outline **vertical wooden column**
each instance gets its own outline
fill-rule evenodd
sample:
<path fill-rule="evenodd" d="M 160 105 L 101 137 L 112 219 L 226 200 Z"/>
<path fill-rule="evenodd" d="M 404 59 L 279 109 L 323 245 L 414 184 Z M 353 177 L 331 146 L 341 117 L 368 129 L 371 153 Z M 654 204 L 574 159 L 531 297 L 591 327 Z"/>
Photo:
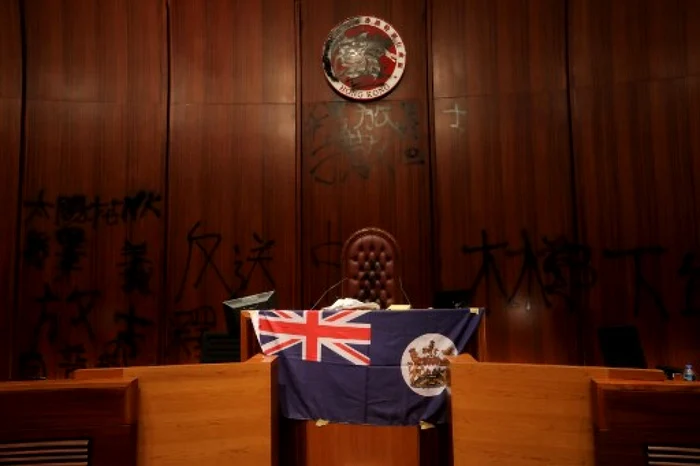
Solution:
<path fill-rule="evenodd" d="M 0 174 L 0 197 L 4 206 L 3 220 L 0 224 L 0 381 L 9 379 L 13 343 L 15 336 L 12 331 L 15 314 L 14 294 L 15 290 L 15 275 L 18 185 L 20 180 L 20 151 L 22 100 L 22 70 L 21 21 L 18 1 L 2 1 L 0 5 L 0 162 L 3 168 Z"/>

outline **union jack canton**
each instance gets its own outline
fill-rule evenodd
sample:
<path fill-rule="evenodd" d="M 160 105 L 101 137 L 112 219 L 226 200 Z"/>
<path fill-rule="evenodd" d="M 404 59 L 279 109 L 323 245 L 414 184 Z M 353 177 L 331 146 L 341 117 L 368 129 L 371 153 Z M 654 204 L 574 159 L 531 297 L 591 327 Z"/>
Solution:
<path fill-rule="evenodd" d="M 274 355 L 297 346 L 301 345 L 301 359 L 305 361 L 323 362 L 324 348 L 354 365 L 370 365 L 369 348 L 371 341 L 371 324 L 356 321 L 371 311 L 350 310 L 338 311 L 298 311 L 279 310 L 266 312 L 254 318 L 254 322 L 263 353 L 267 355 Z M 360 350 L 352 346 L 365 347 Z"/>

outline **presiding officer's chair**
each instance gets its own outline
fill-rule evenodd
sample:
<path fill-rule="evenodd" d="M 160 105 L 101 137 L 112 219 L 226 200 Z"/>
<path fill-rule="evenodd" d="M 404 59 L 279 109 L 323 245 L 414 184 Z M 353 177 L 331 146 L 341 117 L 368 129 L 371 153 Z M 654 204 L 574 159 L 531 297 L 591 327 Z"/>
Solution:
<path fill-rule="evenodd" d="M 400 248 L 394 237 L 382 229 L 372 227 L 362 229 L 352 234 L 345 242 L 342 250 L 341 261 L 345 281 L 343 285 L 343 296 L 356 299 L 363 302 L 375 302 L 382 308 L 386 308 L 391 305 L 404 303 L 404 296 L 401 278 Z"/>

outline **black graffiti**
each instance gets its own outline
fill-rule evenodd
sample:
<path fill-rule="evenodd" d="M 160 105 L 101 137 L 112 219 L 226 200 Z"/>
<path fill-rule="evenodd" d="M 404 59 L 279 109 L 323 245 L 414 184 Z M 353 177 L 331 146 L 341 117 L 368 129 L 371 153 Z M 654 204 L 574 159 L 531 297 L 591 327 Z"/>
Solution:
<path fill-rule="evenodd" d="M 98 196 L 91 197 L 85 194 L 76 193 L 72 194 L 59 194 L 56 198 L 54 203 L 45 200 L 45 190 L 41 189 L 36 200 L 30 200 L 23 203 L 24 208 L 28 210 L 24 223 L 28 225 L 36 218 L 51 219 L 50 211 L 54 209 L 54 221 L 57 227 L 92 224 L 92 228 L 97 228 L 102 219 L 107 226 L 112 226 L 118 224 L 120 220 L 126 223 L 137 221 L 150 214 L 158 218 L 162 216 L 160 204 L 163 198 L 159 193 L 147 190 L 140 190 L 132 195 L 127 195 L 120 198 L 105 198 Z"/>
<path fill-rule="evenodd" d="M 43 355 L 39 349 L 41 339 L 47 326 L 46 334 L 48 341 L 53 344 L 57 341 L 59 329 L 59 318 L 58 314 L 50 309 L 51 305 L 55 304 L 60 302 L 60 298 L 51 288 L 49 284 L 44 284 L 43 290 L 43 294 L 34 300 L 39 304 L 40 311 L 31 336 L 30 349 L 19 354 L 18 369 L 18 377 L 22 380 L 39 380 L 47 378 L 47 369 Z"/>
<path fill-rule="evenodd" d="M 506 251 L 506 255 L 510 257 L 522 256 L 522 263 L 519 275 L 513 290 L 507 299 L 510 306 L 519 305 L 515 300 L 516 296 L 522 288 L 523 282 L 526 279 L 526 298 L 525 309 L 530 311 L 531 305 L 530 299 L 533 295 L 533 286 L 537 286 L 541 297 L 544 303 L 547 307 L 551 307 L 551 303 L 547 296 L 543 279 L 540 271 L 538 258 L 527 231 L 521 230 L 521 238 L 523 247 L 519 249 Z"/>
<path fill-rule="evenodd" d="M 44 269 L 46 261 L 50 254 L 50 239 L 49 235 L 41 231 L 31 229 L 26 232 L 25 236 L 24 249 L 22 253 L 24 261 L 31 266 L 40 270 Z"/>
<path fill-rule="evenodd" d="M 131 221 L 135 221 L 142 218 L 150 212 L 154 214 L 157 218 L 161 218 L 161 210 L 155 205 L 162 200 L 162 196 L 154 192 L 142 190 L 132 196 L 125 196 L 123 200 L 122 220 L 125 222 Z"/>
<path fill-rule="evenodd" d="M 271 286 L 275 287 L 275 282 L 266 264 L 274 260 L 269 253 L 275 244 L 275 240 L 266 240 L 256 233 L 253 233 L 253 239 L 256 245 L 250 248 L 245 260 L 236 259 L 234 262 L 235 266 L 235 274 L 240 280 L 239 288 L 235 291 L 234 295 L 238 295 L 241 291 L 246 291 L 255 271 L 258 266 Z M 235 244 L 234 249 L 236 255 L 240 254 L 240 247 Z M 243 268 L 245 264 L 250 265 L 244 273 Z"/>
<path fill-rule="evenodd" d="M 73 271 L 77 271 L 83 268 L 79 265 L 81 258 L 86 256 L 85 247 L 87 240 L 85 230 L 79 227 L 63 227 L 55 231 L 55 238 L 60 248 L 56 255 L 59 257 L 58 268 L 62 276 L 69 276 Z"/>
<path fill-rule="evenodd" d="M 153 271 L 152 265 L 152 261 L 147 258 L 148 247 L 146 242 L 133 243 L 126 239 L 120 253 L 125 260 L 117 265 L 122 269 L 121 274 L 123 279 L 122 286 L 122 290 L 126 293 L 130 293 L 136 291 L 145 296 L 151 294 L 150 283 Z"/>
<path fill-rule="evenodd" d="M 546 236 L 541 240 L 545 246 L 540 252 L 544 257 L 542 264 L 542 272 L 551 279 L 545 283 L 544 289 L 547 294 L 561 297 L 567 304 L 569 310 L 575 309 L 577 305 L 576 300 L 580 297 L 579 293 L 592 288 L 597 281 L 597 272 L 591 264 L 592 254 L 590 246 L 570 242 L 566 237 L 562 235 L 553 240 L 549 240 Z"/>
<path fill-rule="evenodd" d="M 214 255 L 222 243 L 223 239 L 221 233 L 197 233 L 202 223 L 198 220 L 188 232 L 187 237 L 188 250 L 184 271 L 175 296 L 176 303 L 182 300 L 190 274 L 195 248 L 199 250 L 203 259 L 203 263 L 192 284 L 193 288 L 197 289 L 202 284 L 206 271 L 211 269 L 230 297 L 236 297 L 242 292 L 248 289 L 249 284 L 256 270 L 260 271 L 271 285 L 275 287 L 275 281 L 268 267 L 273 258 L 270 252 L 275 244 L 274 240 L 266 239 L 257 233 L 252 233 L 254 244 L 243 258 L 239 258 L 242 249 L 237 243 L 233 247 L 235 256 L 234 263 L 234 274 L 238 281 L 238 286 L 234 286 L 228 282 L 214 259 Z"/>
<path fill-rule="evenodd" d="M 196 247 L 201 252 L 203 259 L 203 263 L 197 275 L 193 285 L 195 289 L 199 288 L 208 269 L 212 269 L 219 281 L 230 295 L 234 295 L 234 290 L 227 282 L 213 257 L 220 246 L 222 241 L 222 235 L 219 233 L 197 233 L 201 225 L 201 221 L 197 221 L 187 234 L 187 238 L 188 250 L 184 272 L 175 297 L 175 302 L 179 302 L 182 298 L 189 275 L 194 251 Z"/>
<path fill-rule="evenodd" d="M 215 310 L 210 306 L 205 305 L 192 309 L 175 311 L 170 318 L 170 326 L 172 330 L 168 353 L 174 350 L 178 356 L 182 351 L 189 358 L 198 353 L 201 349 L 201 343 L 203 334 L 216 328 L 217 322 L 217 318 Z"/>
<path fill-rule="evenodd" d="M 56 202 L 56 209 L 55 222 L 57 226 L 79 225 L 83 225 L 89 222 L 92 223 L 93 229 L 97 227 L 99 219 L 104 215 L 104 208 L 110 204 L 102 202 L 99 196 L 95 196 L 94 200 L 90 200 L 87 195 L 71 195 L 67 196 L 59 195 Z"/>
<path fill-rule="evenodd" d="M 311 148 L 304 151 L 311 167 L 309 172 L 313 180 L 322 184 L 333 185 L 345 182 L 352 173 L 363 179 L 368 179 L 375 165 L 382 165 L 393 177 L 394 173 L 394 164 L 386 157 L 388 150 L 395 145 L 396 140 L 410 147 L 403 152 L 403 158 L 399 161 L 407 165 L 426 162 L 424 156 L 419 149 L 420 120 L 417 102 L 383 103 L 368 104 L 364 103 L 333 102 L 314 105 L 305 118 L 305 134 Z"/>
<path fill-rule="evenodd" d="M 123 323 L 123 328 L 117 332 L 116 337 L 105 344 L 102 352 L 98 357 L 96 367 L 124 367 L 129 365 L 129 362 L 139 357 L 140 353 L 140 342 L 145 340 L 146 335 L 140 330 L 154 326 L 154 322 L 147 318 L 139 316 L 134 305 L 130 304 L 127 312 L 115 312 L 114 319 L 117 324 Z"/>
<path fill-rule="evenodd" d="M 471 246 L 463 245 L 462 250 L 463 254 L 468 255 L 477 254 L 481 254 L 481 265 L 474 280 L 468 290 L 468 297 L 465 302 L 472 304 L 480 285 L 484 281 L 486 288 L 486 297 L 490 296 L 491 286 L 491 278 L 494 279 L 499 293 L 504 298 L 508 297 L 503 281 L 501 273 L 497 265 L 493 251 L 500 250 L 504 250 L 509 246 L 507 242 L 490 244 L 486 230 L 481 230 L 482 241 L 480 246 Z"/>
<path fill-rule="evenodd" d="M 651 297 L 653 303 L 663 318 L 667 319 L 669 314 L 664 304 L 660 294 L 645 277 L 642 270 L 642 261 L 644 257 L 649 255 L 658 256 L 663 254 L 667 251 L 661 246 L 649 246 L 647 247 L 639 247 L 631 249 L 621 250 L 613 250 L 605 249 L 603 252 L 603 257 L 611 259 L 627 258 L 632 257 L 634 266 L 634 303 L 633 307 L 635 316 L 639 315 L 641 304 L 642 293 L 645 292 Z"/>
<path fill-rule="evenodd" d="M 124 326 L 122 330 L 119 330 L 115 339 L 110 342 L 115 344 L 121 351 L 124 366 L 128 364 L 128 360 L 132 360 L 138 358 L 140 354 L 139 342 L 145 339 L 145 334 L 140 332 L 141 329 L 151 327 L 155 324 L 150 319 L 138 316 L 134 305 L 130 304 L 127 312 L 116 312 L 114 318 L 116 323 L 123 322 Z M 128 352 L 124 353 L 123 349 L 128 349 Z"/>
<path fill-rule="evenodd" d="M 101 292 L 98 290 L 82 290 L 75 288 L 66 298 L 66 302 L 76 305 L 77 315 L 71 318 L 70 322 L 73 327 L 83 327 L 87 333 L 90 341 L 95 341 L 95 335 L 90 320 L 90 314 L 94 309 L 97 299 L 101 296 Z"/>
<path fill-rule="evenodd" d="M 58 363 L 58 367 L 64 370 L 64 377 L 69 378 L 74 371 L 79 369 L 83 369 L 87 367 L 87 360 L 84 356 L 86 352 L 83 344 L 79 344 L 75 345 L 65 345 L 59 352 L 63 359 Z"/>
<path fill-rule="evenodd" d="M 47 337 L 50 343 L 55 343 L 57 339 L 59 330 L 59 320 L 57 312 L 52 312 L 50 308 L 52 304 L 60 303 L 61 299 L 51 288 L 49 284 L 44 284 L 43 294 L 35 300 L 39 305 L 40 310 L 39 317 L 35 326 L 33 333 L 32 347 L 37 349 L 45 328 L 48 326 Z"/>
<path fill-rule="evenodd" d="M 50 219 L 49 209 L 53 208 L 55 205 L 44 200 L 45 193 L 44 189 L 40 190 L 36 200 L 24 201 L 23 206 L 30 211 L 25 218 L 25 224 L 29 225 L 35 217 Z"/>

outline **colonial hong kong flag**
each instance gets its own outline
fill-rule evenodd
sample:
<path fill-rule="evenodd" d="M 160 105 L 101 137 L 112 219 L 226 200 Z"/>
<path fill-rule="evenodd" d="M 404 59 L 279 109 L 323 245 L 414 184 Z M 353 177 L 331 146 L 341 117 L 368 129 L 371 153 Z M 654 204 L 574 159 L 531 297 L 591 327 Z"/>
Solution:
<path fill-rule="evenodd" d="M 461 353 L 476 330 L 483 311 L 479 309 L 463 310 L 417 310 L 400 312 L 355 310 L 294 311 L 284 310 L 253 312 L 253 323 L 264 354 L 279 356 L 278 375 L 280 406 L 283 416 L 294 419 L 323 419 L 335 422 L 380 425 L 416 425 L 423 421 L 435 423 L 445 422 L 447 415 L 447 357 Z"/>
<path fill-rule="evenodd" d="M 360 323 L 355 321 L 369 311 L 345 310 L 335 313 L 310 312 L 274 311 L 260 318 L 257 326 L 259 335 L 273 337 L 261 345 L 263 352 L 269 355 L 273 355 L 296 345 L 301 346 L 301 360 L 318 362 L 322 362 L 322 346 L 353 364 L 360 365 L 369 365 L 370 361 L 367 351 L 371 341 L 371 328 L 369 323 Z M 364 345 L 365 352 L 354 348 L 350 345 Z"/>

